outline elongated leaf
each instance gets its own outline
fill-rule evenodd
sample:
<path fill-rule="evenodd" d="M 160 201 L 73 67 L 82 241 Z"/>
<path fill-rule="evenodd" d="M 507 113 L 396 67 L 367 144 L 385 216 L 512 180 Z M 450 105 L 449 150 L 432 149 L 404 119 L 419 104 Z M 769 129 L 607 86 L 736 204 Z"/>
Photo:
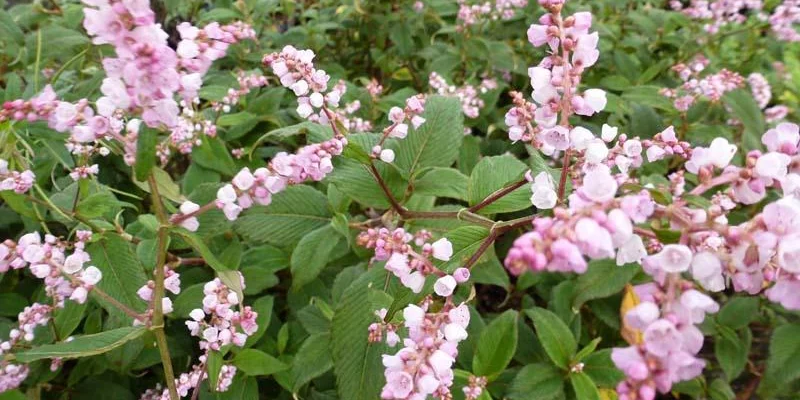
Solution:
<path fill-rule="evenodd" d="M 527 365 L 518 372 L 511 384 L 507 393 L 507 397 L 512 400 L 545 400 L 558 399 L 563 397 L 563 379 L 561 371 L 549 364 L 541 363 Z"/>
<path fill-rule="evenodd" d="M 293 252 L 291 259 L 291 270 L 293 279 L 292 286 L 296 289 L 312 281 L 318 276 L 329 260 L 329 256 L 333 250 L 338 244 L 343 243 L 340 239 L 342 238 L 333 226 L 327 225 L 312 232 L 302 238 Z"/>
<path fill-rule="evenodd" d="M 719 326 L 720 331 L 727 330 L 727 334 L 718 336 L 715 338 L 714 349 L 715 355 L 727 378 L 728 383 L 732 381 L 740 375 L 744 369 L 748 360 L 751 345 L 752 335 L 748 328 L 739 333 L 735 332 L 729 328 L 724 326 Z"/>
<path fill-rule="evenodd" d="M 576 295 L 572 303 L 573 308 L 578 309 L 587 301 L 611 296 L 622 291 L 627 283 L 635 276 L 639 269 L 634 265 L 617 266 L 614 260 L 600 260 L 591 262 L 586 273 L 580 276 L 577 281 L 577 286 L 575 291 Z"/>
<path fill-rule="evenodd" d="M 286 188 L 286 190 L 274 196 L 270 205 L 265 207 L 254 207 L 240 217 L 234 225 L 237 232 L 248 240 L 261 243 L 269 243 L 279 246 L 290 246 L 295 244 L 308 233 L 329 223 L 331 216 L 325 195 L 313 188 L 303 185 L 295 185 Z"/>
<path fill-rule="evenodd" d="M 45 345 L 41 346 L 15 354 L 17 360 L 21 362 L 26 363 L 42 359 L 51 358 L 74 358 L 87 357 L 105 353 L 122 345 L 129 341 L 139 337 L 148 330 L 144 327 L 124 327 L 91 335 L 77 336 L 71 341 Z"/>
<path fill-rule="evenodd" d="M 570 330 L 567 326 L 557 315 L 546 309 L 536 307 L 525 311 L 529 318 L 531 318 L 535 326 L 537 335 L 546 352 L 552 361 L 559 367 L 563 369 L 568 369 L 570 362 L 577 350 L 577 344 Z"/>
<path fill-rule="evenodd" d="M 117 234 L 105 234 L 103 238 L 86 246 L 86 250 L 90 255 L 92 262 L 102 273 L 102 278 L 96 286 L 101 290 L 123 304 L 137 311 L 144 311 L 146 303 L 140 299 L 136 293 L 147 281 L 143 268 L 137 260 L 131 245 Z M 131 320 L 128 316 L 114 305 L 99 296 L 92 294 L 92 298 L 105 308 L 109 313 L 116 316 L 122 320 Z"/>
<path fill-rule="evenodd" d="M 452 168 L 446 168 L 436 167 L 424 173 L 422 177 L 414 181 L 414 193 L 418 194 L 452 198 L 462 200 L 466 200 L 469 178 L 457 170 Z"/>
<path fill-rule="evenodd" d="M 424 116 L 426 120 L 418 129 L 409 128 L 408 136 L 400 142 L 396 150 L 396 164 L 406 177 L 411 177 L 418 171 L 425 167 L 448 167 L 456 160 L 463 137 L 463 114 L 458 99 L 451 97 L 431 96 L 426 99 Z"/>
<path fill-rule="evenodd" d="M 484 329 L 478 341 L 475 353 L 473 359 L 473 370 L 476 375 L 491 377 L 497 375 L 503 371 L 511 360 L 517 348 L 518 334 L 517 325 L 518 313 L 514 310 L 508 310 L 496 318 Z"/>
<path fill-rule="evenodd" d="M 600 400 L 600 395 L 596 385 L 589 376 L 583 373 L 571 373 L 569 376 L 574 391 L 577 399 L 586 400 Z"/>
<path fill-rule="evenodd" d="M 259 350 L 253 349 L 245 349 L 237 354 L 232 363 L 248 376 L 262 376 L 271 375 L 277 372 L 283 371 L 289 368 L 289 366 L 270 355 Z"/>
<path fill-rule="evenodd" d="M 800 378 L 800 324 L 788 324 L 777 327 L 771 336 L 769 350 L 769 356 L 767 360 L 767 367 L 757 393 L 764 398 L 770 398 L 788 388 L 788 384 L 796 379 Z"/>
<path fill-rule="evenodd" d="M 155 164 L 156 158 L 156 147 L 158 135 L 158 131 L 143 125 L 139 131 L 137 141 L 136 161 L 134 168 L 136 179 L 140 181 L 146 181 L 151 171 Z"/>
<path fill-rule="evenodd" d="M 205 168 L 219 172 L 224 175 L 231 176 L 237 174 L 237 167 L 232 157 L 225 144 L 221 139 L 206 137 L 203 141 L 202 145 L 194 147 L 192 154 L 192 160 Z"/>
<path fill-rule="evenodd" d="M 331 327 L 331 348 L 337 382 L 337 390 L 341 398 L 351 400 L 373 400 L 379 397 L 381 388 L 385 382 L 383 375 L 374 373 L 383 369 L 381 362 L 381 354 L 388 353 L 385 345 L 370 343 L 368 339 L 368 327 L 374 320 L 371 314 L 374 310 L 370 302 L 369 287 L 372 277 L 371 272 L 367 272 L 354 281 L 345 291 L 337 305 Z"/>
<path fill-rule="evenodd" d="M 766 130 L 766 123 L 762 112 L 752 95 L 747 91 L 743 89 L 739 89 L 726 93 L 723 97 L 723 103 L 732 110 L 732 115 L 734 115 L 741 121 L 744 126 L 745 130 L 743 137 L 744 150 L 754 150 L 762 148 L 760 138 Z"/>
<path fill-rule="evenodd" d="M 330 333 L 315 334 L 306 339 L 294 358 L 291 373 L 294 379 L 294 386 L 293 390 L 296 392 L 311 380 L 325 373 L 333 367 L 333 363 L 330 352 Z"/>
<path fill-rule="evenodd" d="M 504 156 L 485 157 L 475 166 L 470 177 L 467 192 L 468 201 L 471 206 L 477 204 L 495 192 L 522 178 L 528 167 L 511 155 L 502 155 Z M 517 211 L 531 207 L 530 198 L 531 194 L 529 185 L 524 185 L 479 211 L 483 214 L 488 214 Z"/>
<path fill-rule="evenodd" d="M 604 349 L 595 352 L 589 355 L 582 360 L 584 364 L 583 372 L 589 376 L 595 382 L 597 386 L 610 389 L 615 388 L 620 381 L 626 377 L 615 365 L 611 359 L 611 349 Z"/>
<path fill-rule="evenodd" d="M 209 382 L 209 387 L 213 393 L 218 386 L 219 377 L 223 363 L 223 355 L 221 351 L 210 351 L 207 356 L 206 365 Z"/>

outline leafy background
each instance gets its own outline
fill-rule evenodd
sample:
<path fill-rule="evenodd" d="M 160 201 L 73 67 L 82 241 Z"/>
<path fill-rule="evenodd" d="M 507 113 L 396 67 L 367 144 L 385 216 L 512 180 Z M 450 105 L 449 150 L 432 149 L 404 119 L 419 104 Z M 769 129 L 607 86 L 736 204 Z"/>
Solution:
<path fill-rule="evenodd" d="M 530 90 L 526 70 L 545 54 L 527 44 L 525 29 L 543 12 L 533 1 L 512 20 L 487 22 L 463 31 L 456 30 L 456 2 L 428 0 L 420 13 L 407 1 L 216 1 L 152 1 L 159 19 L 175 41 L 177 23 L 244 20 L 255 27 L 260 40 L 236 45 L 206 76 L 201 100 L 219 100 L 235 82 L 236 70 L 259 70 L 262 55 L 288 44 L 316 51 L 318 66 L 349 85 L 345 101 L 361 100 L 360 116 L 384 127 L 387 110 L 415 93 L 429 93 L 427 76 L 434 71 L 456 84 L 477 84 L 484 75 L 511 78 L 481 96 L 485 104 L 478 118 L 465 118 L 456 99 L 431 96 L 424 116 L 429 121 L 403 141 L 387 144 L 397 152 L 396 163 L 378 167 L 390 190 L 411 210 L 458 210 L 519 179 L 528 168 L 536 172 L 550 168 L 548 162 L 520 143 L 511 144 L 502 120 L 509 103 L 508 90 Z M 358 157 L 340 157 L 331 176 L 319 184 L 292 187 L 274 198 L 273 205 L 248 209 L 236 223 L 228 223 L 218 210 L 201 216 L 199 232 L 172 236 L 170 251 L 185 257 L 202 256 L 211 267 L 182 266 L 182 288 L 166 326 L 175 369 L 183 372 L 199 354 L 182 321 L 202 299 L 202 285 L 218 271 L 239 270 L 246 278 L 245 302 L 259 312 L 259 330 L 244 347 L 226 355 L 240 370 L 230 392 L 213 394 L 204 386 L 199 399 L 375 399 L 384 381 L 379 355 L 390 350 L 366 341 L 374 310 L 388 307 L 390 315 L 417 298 L 388 277 L 382 267 L 368 268 L 369 252 L 355 245 L 355 226 L 390 206 Z M 457 400 L 469 374 L 488 376 L 491 382 L 483 399 L 611 398 L 621 375 L 609 360 L 610 348 L 621 343 L 619 314 L 627 284 L 645 280 L 637 265 L 620 268 L 608 262 L 593 262 L 586 275 L 528 274 L 511 280 L 500 262 L 519 230 L 505 233 L 473 270 L 475 293 L 460 288 L 458 298 L 473 298 L 468 339 L 460 344 L 454 393 Z M 700 24 L 668 9 L 666 1 L 569 1 L 568 11 L 592 10 L 600 39 L 601 61 L 584 76 L 584 84 L 608 91 L 607 111 L 590 120 L 573 120 L 597 133 L 603 121 L 646 139 L 671 124 L 696 145 L 722 135 L 747 150 L 756 149 L 767 124 L 751 95 L 745 90 L 729 93 L 721 103 L 698 102 L 687 114 L 678 113 L 658 89 L 680 84 L 669 68 L 702 52 L 711 60 L 711 68 L 764 73 L 773 85 L 775 100 L 797 111 L 800 80 L 799 48 L 769 38 L 765 24 L 756 19 L 713 36 L 704 33 Z M 145 185 L 137 184 L 119 156 L 100 159 L 101 174 L 84 190 L 66 176 L 75 163 L 63 146 L 63 136 L 39 124 L 15 125 L 0 123 L 0 157 L 24 164 L 26 157 L 37 176 L 38 193 L 68 211 L 79 190 L 86 195 L 63 216 L 4 191 L 0 208 L 0 234 L 9 238 L 44 227 L 64 237 L 90 219 L 104 234 L 87 249 L 104 275 L 100 288 L 139 311 L 145 306 L 134 293 L 153 271 L 156 224 Z M 57 313 L 53 328 L 38 331 L 36 346 L 72 335 L 87 335 L 65 347 L 37 347 L 21 356 L 34 364 L 25 390 L 0 393 L 0 399 L 99 398 L 132 399 L 164 379 L 153 337 L 148 331 L 123 327 L 121 313 L 97 297 L 87 305 L 70 305 Z M 701 327 L 709 339 L 701 353 L 710 363 L 702 377 L 674 387 L 675 396 L 718 399 L 790 396 L 800 390 L 800 318 L 775 305 L 723 292 L 723 309 Z M 49 82 L 67 100 L 96 97 L 103 74 L 99 61 L 112 50 L 93 46 L 83 30 L 81 5 L 76 1 L 0 2 L 0 99 L 29 98 Z M 173 209 L 183 197 L 201 204 L 213 199 L 217 188 L 243 166 L 257 167 L 277 152 L 332 137 L 330 128 L 300 121 L 294 112 L 294 96 L 274 83 L 244 97 L 239 108 L 216 120 L 220 135 L 157 171 L 160 190 Z M 442 268 L 452 271 L 470 255 L 489 231 L 460 221 L 411 219 L 405 226 L 447 236 L 455 246 L 454 259 Z M 6 337 L 18 311 L 44 295 L 34 279 L 21 273 L 6 273 L 0 281 L 0 337 Z M 532 213 L 525 187 L 480 212 L 504 221 Z M 670 166 L 662 161 L 644 169 L 642 182 L 662 182 Z M 83 356 L 52 373 L 45 358 L 63 354 Z M 348 137 L 354 148 L 370 149 L 378 134 L 360 133 Z M 384 94 L 373 100 L 363 87 L 373 76 L 384 85 Z M 774 61 L 783 62 L 794 79 L 782 79 L 771 66 Z M 236 160 L 229 152 L 236 148 L 246 148 L 251 156 Z M 743 126 L 727 125 L 730 114 L 741 118 Z M 569 372 L 578 360 L 584 364 L 583 373 Z M 137 245 L 122 239 L 125 234 L 138 239 Z M 116 348 L 102 353 L 104 343 Z"/>

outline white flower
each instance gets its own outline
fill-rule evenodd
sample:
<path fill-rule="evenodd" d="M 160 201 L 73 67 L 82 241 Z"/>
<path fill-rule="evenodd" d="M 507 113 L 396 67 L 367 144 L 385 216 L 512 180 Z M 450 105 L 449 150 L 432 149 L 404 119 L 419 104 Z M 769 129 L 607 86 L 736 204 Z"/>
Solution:
<path fill-rule="evenodd" d="M 422 322 L 425 317 L 425 311 L 418 306 L 413 304 L 409 304 L 403 311 L 403 316 L 405 323 L 404 323 L 407 328 L 411 328 L 416 327 L 422 324 Z"/>
<path fill-rule="evenodd" d="M 195 321 L 201 321 L 205 319 L 205 314 L 202 309 L 197 308 L 199 309 L 194 309 L 190 312 L 189 316 Z"/>
<path fill-rule="evenodd" d="M 617 265 L 620 266 L 630 263 L 639 263 L 643 258 L 647 256 L 647 251 L 640 236 L 636 235 L 631 235 L 628 239 L 618 250 L 616 260 Z"/>
<path fill-rule="evenodd" d="M 603 141 L 607 142 L 611 142 L 617 136 L 618 132 L 618 128 L 605 124 L 603 124 L 601 133 L 601 137 Z"/>
<path fill-rule="evenodd" d="M 452 243 L 446 238 L 441 238 L 432 244 L 433 256 L 435 258 L 442 261 L 449 261 L 453 254 L 453 250 Z"/>
<path fill-rule="evenodd" d="M 589 89 L 585 91 L 583 96 L 586 102 L 596 113 L 601 111 L 606 108 L 607 103 L 606 92 L 600 89 Z"/>
<path fill-rule="evenodd" d="M 434 285 L 434 290 L 436 294 L 442 297 L 446 297 L 451 296 L 453 292 L 457 285 L 455 278 L 450 275 L 445 275 L 437 280 Z"/>
<path fill-rule="evenodd" d="M 692 260 L 692 252 L 687 246 L 679 244 L 668 244 L 657 254 L 652 257 L 655 257 L 659 267 L 666 272 L 671 273 L 679 273 L 688 270 Z"/>
<path fill-rule="evenodd" d="M 718 168 L 722 169 L 728 166 L 737 150 L 737 146 L 733 144 L 729 144 L 725 138 L 718 137 L 714 139 L 709 147 L 710 157 L 710 162 Z"/>
<path fill-rule="evenodd" d="M 707 251 L 703 251 L 694 255 L 691 265 L 693 279 L 700 283 L 706 290 L 717 292 L 725 289 L 724 278 L 722 274 L 722 264 L 718 257 L 712 253 Z"/>
<path fill-rule="evenodd" d="M 324 98 L 322 94 L 318 92 L 314 92 L 316 93 L 312 93 L 309 97 L 309 101 L 311 105 L 317 108 L 318 108 L 322 107 L 324 102 Z"/>
<path fill-rule="evenodd" d="M 588 129 L 578 126 L 577 126 L 570 131 L 570 140 L 573 147 L 577 150 L 581 150 L 585 149 L 587 144 L 593 139 L 594 139 L 594 135 Z"/>
<path fill-rule="evenodd" d="M 217 195 L 217 200 L 225 205 L 234 203 L 238 197 L 234 188 L 231 184 L 226 184 L 218 190 Z"/>
<path fill-rule="evenodd" d="M 467 338 L 468 334 L 466 330 L 461 325 L 454 323 L 450 323 L 445 326 L 444 331 L 445 336 L 446 340 L 454 342 L 458 342 L 463 340 Z"/>
<path fill-rule="evenodd" d="M 245 191 L 250 189 L 255 182 L 255 178 L 248 168 L 244 168 L 235 175 L 232 181 L 233 185 L 240 190 Z"/>
<path fill-rule="evenodd" d="M 401 283 L 410 289 L 415 293 L 420 293 L 425 283 L 425 278 L 420 271 L 416 271 L 406 275 L 401 276 Z"/>
<path fill-rule="evenodd" d="M 99 269 L 94 266 L 89 266 L 82 272 L 81 276 L 81 280 L 85 283 L 89 285 L 96 285 L 102 278 L 102 273 Z"/>
<path fill-rule="evenodd" d="M 382 149 L 380 153 L 379 158 L 384 162 L 388 163 L 392 163 L 393 162 L 395 158 L 395 154 L 393 150 L 389 149 Z"/>
<path fill-rule="evenodd" d="M 585 153 L 586 161 L 591 164 L 596 164 L 601 162 L 605 160 L 609 154 L 609 150 L 606 145 L 604 141 L 597 139 L 591 141 L 586 145 L 586 149 Z"/>
<path fill-rule="evenodd" d="M 760 177 L 781 180 L 787 176 L 787 169 L 792 160 L 790 156 L 783 153 L 774 152 L 770 152 L 759 157 L 756 162 L 755 169 L 756 174 Z"/>
<path fill-rule="evenodd" d="M 608 168 L 595 168 L 584 175 L 583 185 L 581 189 L 584 196 L 593 201 L 598 202 L 604 202 L 610 200 L 615 196 L 618 186 L 617 182 L 611 174 Z"/>

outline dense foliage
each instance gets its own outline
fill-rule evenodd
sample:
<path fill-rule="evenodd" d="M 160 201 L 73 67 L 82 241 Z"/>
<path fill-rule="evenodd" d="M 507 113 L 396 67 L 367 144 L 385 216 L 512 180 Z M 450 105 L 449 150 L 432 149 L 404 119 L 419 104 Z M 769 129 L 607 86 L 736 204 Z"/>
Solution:
<path fill-rule="evenodd" d="M 467 399 L 711 399 L 790 398 L 800 390 L 800 130 L 796 124 L 800 94 L 800 1 L 428 0 L 417 1 L 135 0 L 39 0 L 23 4 L 0 0 L 0 241 L 0 400 L 35 399 Z"/>

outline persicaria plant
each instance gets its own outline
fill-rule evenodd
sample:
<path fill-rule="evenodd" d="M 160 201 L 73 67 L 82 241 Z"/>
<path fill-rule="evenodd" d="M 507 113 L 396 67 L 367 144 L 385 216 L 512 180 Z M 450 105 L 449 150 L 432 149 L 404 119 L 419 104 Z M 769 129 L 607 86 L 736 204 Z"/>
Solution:
<path fill-rule="evenodd" d="M 800 129 L 796 122 L 800 91 L 800 4 L 796 1 L 694 1 L 638 2 L 559 0 L 344 2 L 61 0 L 4 6 L 0 13 L 0 232 L 0 399 L 321 399 L 449 400 L 534 399 L 619 400 L 791 398 L 800 388 Z"/>

